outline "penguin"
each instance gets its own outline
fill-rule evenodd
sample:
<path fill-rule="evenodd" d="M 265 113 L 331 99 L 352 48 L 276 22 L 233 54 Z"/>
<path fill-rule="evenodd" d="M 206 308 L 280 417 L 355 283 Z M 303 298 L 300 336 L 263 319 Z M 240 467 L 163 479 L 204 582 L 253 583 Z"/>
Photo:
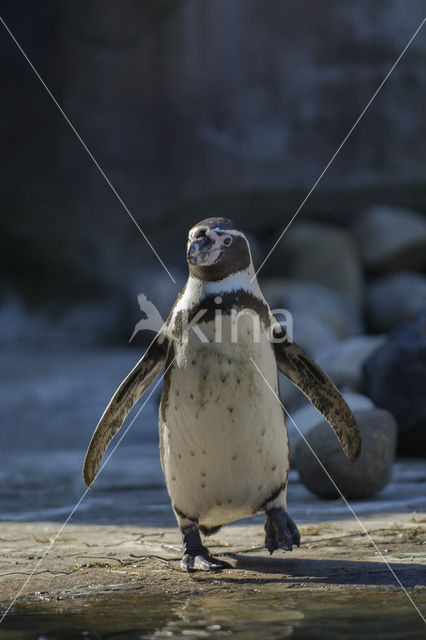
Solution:
<path fill-rule="evenodd" d="M 265 546 L 271 554 L 278 549 L 292 551 L 294 545 L 300 546 L 300 535 L 296 525 L 287 512 L 286 493 L 289 469 L 289 444 L 283 408 L 271 390 L 279 397 L 278 370 L 303 392 L 330 424 L 349 459 L 354 462 L 361 453 L 361 437 L 352 413 L 332 381 L 287 335 L 271 311 L 257 281 L 247 238 L 229 219 L 216 217 L 203 220 L 189 230 L 187 250 L 189 275 L 166 320 L 142 358 L 117 389 L 96 427 L 84 460 L 83 478 L 88 488 L 92 485 L 106 449 L 131 409 L 159 374 L 164 370 L 163 387 L 159 409 L 160 456 L 167 488 L 183 541 L 182 569 L 187 571 L 202 570 L 216 571 L 231 565 L 211 556 L 200 535 L 209 536 L 226 524 L 261 513 L 265 514 Z"/>

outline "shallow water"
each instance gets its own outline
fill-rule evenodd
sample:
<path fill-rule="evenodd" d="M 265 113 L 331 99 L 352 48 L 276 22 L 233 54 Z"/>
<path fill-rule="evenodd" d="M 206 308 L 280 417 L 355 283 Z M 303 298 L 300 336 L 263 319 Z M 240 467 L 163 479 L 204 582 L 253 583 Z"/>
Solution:
<path fill-rule="evenodd" d="M 70 601 L 17 604 L 0 627 L 0 639 L 25 640 L 89 639 L 104 640 L 112 638 L 123 640 L 177 638 L 221 638 L 225 637 L 269 640 L 285 638 L 328 638 L 338 640 L 363 639 L 386 640 L 403 638 L 407 640 L 425 639 L 426 627 L 417 613 L 403 594 L 375 593 L 359 593 L 343 596 L 330 593 L 325 595 L 307 594 L 294 594 L 285 599 L 274 594 L 272 588 L 260 588 L 241 595 L 230 592 L 210 593 L 194 590 L 191 595 L 167 594 L 160 596 L 145 596 L 141 591 L 129 593 L 110 593 L 103 597 L 89 597 Z"/>

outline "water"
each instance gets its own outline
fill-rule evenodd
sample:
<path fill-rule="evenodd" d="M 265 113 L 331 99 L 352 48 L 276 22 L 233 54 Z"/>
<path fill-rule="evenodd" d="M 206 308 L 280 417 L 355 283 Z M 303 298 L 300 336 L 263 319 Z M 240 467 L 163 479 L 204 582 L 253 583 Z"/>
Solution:
<path fill-rule="evenodd" d="M 248 640 L 276 640 L 286 638 L 349 640 L 390 640 L 394 639 L 415 640 L 425 638 L 426 627 L 403 594 L 363 593 L 342 596 L 332 592 L 325 594 L 294 594 L 278 597 L 272 584 L 243 593 L 234 593 L 228 585 L 216 593 L 205 593 L 197 589 L 184 596 L 178 593 L 159 596 L 145 596 L 142 590 L 130 593 L 110 593 L 103 597 L 78 599 L 70 601 L 17 605 L 0 626 L 0 640 L 55 640 L 59 639 L 120 640 L 183 638 L 188 640 L 202 638 L 234 638 Z"/>

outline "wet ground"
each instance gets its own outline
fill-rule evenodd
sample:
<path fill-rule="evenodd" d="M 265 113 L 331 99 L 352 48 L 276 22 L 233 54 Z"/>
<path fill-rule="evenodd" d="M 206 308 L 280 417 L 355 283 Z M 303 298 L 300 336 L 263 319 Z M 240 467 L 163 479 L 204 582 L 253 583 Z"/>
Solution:
<path fill-rule="evenodd" d="M 425 516 L 415 515 L 369 516 L 362 518 L 369 534 L 362 531 L 353 519 L 301 525 L 302 545 L 291 553 L 277 552 L 271 558 L 264 549 L 262 526 L 248 524 L 229 526 L 208 540 L 213 555 L 226 559 L 233 567 L 216 574 L 200 572 L 189 575 L 180 570 L 181 544 L 176 528 L 84 525 L 69 525 L 51 546 L 58 529 L 57 524 L 26 524 L 4 523 L 0 525 L 2 548 L 0 555 L 1 592 L 4 606 L 20 593 L 0 627 L 0 638 L 147 638 L 188 638 L 233 636 L 244 638 L 424 638 L 426 627 L 419 614 L 426 611 L 426 589 Z"/>
<path fill-rule="evenodd" d="M 425 546 L 426 468 L 423 460 L 398 460 L 391 483 L 372 500 L 350 503 L 371 536 L 366 535 L 341 500 L 325 501 L 316 498 L 299 483 L 296 471 L 291 471 L 288 497 L 289 511 L 301 529 L 302 545 L 291 554 L 281 552 L 270 557 L 263 547 L 262 517 L 229 526 L 208 540 L 212 553 L 226 556 L 233 567 L 218 574 L 184 574 L 179 570 L 180 540 L 164 486 L 156 441 L 156 401 L 147 404 L 89 493 L 80 478 L 82 460 L 95 423 L 117 384 L 138 358 L 137 351 L 96 351 L 88 353 L 10 353 L 0 383 L 2 414 L 0 465 L 0 600 L 4 612 L 20 590 L 20 594 L 0 626 L 0 639 L 113 638 L 286 638 L 425 638 L 426 626 L 415 606 L 426 615 L 426 550 Z M 83 494 L 83 499 L 71 520 L 52 545 L 59 528 Z M 405 594 L 385 560 L 406 589 Z"/>

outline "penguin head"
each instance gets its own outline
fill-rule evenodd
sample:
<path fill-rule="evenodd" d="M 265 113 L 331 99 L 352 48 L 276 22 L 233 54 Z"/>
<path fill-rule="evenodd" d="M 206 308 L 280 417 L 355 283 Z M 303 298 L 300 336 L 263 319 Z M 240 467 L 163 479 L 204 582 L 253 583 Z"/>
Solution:
<path fill-rule="evenodd" d="M 248 241 L 242 232 L 236 228 L 232 221 L 218 216 L 217 218 L 208 218 L 197 223 L 189 232 L 187 248 L 187 259 L 191 275 L 205 281 L 215 281 L 223 279 L 233 274 L 246 269 L 251 265 L 251 255 Z"/>

